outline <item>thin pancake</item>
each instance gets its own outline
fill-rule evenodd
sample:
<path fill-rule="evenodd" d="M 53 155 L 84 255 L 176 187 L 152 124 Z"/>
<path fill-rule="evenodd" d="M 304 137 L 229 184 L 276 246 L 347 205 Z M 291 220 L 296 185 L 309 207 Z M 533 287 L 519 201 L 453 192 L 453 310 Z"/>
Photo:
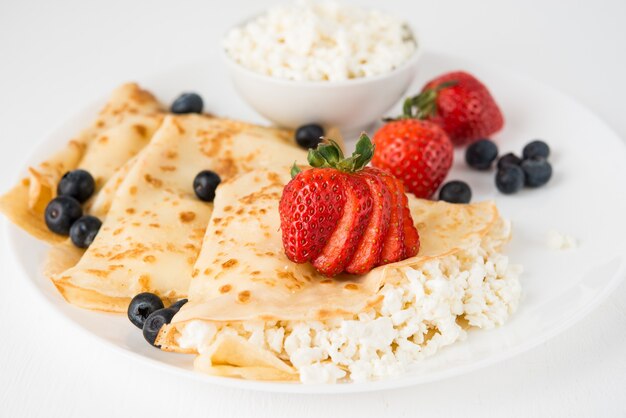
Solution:
<path fill-rule="evenodd" d="M 215 209 L 204 240 L 204 244 L 195 266 L 196 277 L 190 282 L 189 301 L 174 319 L 173 324 L 199 318 L 214 321 L 277 320 L 313 320 L 360 312 L 369 305 L 385 279 L 392 280 L 402 266 L 418 266 L 428 260 L 450 254 L 462 247 L 476 244 L 499 217 L 494 204 L 490 202 L 467 205 L 457 205 L 410 198 L 410 207 L 422 238 L 422 248 L 418 256 L 377 268 L 362 276 L 343 275 L 332 280 L 319 274 L 308 264 L 294 264 L 287 259 L 282 248 L 278 204 L 283 186 L 289 179 L 286 168 L 280 172 L 261 170 L 244 175 L 221 187 L 215 202 Z"/>
<path fill-rule="evenodd" d="M 303 161 L 307 153 L 293 145 L 291 132 L 199 115 L 170 116 L 166 117 L 150 143 L 141 153 L 116 188 L 107 217 L 94 241 L 76 266 L 52 276 L 55 285 L 70 302 L 85 308 L 112 311 L 124 311 L 132 297 L 140 292 L 151 291 L 169 300 L 186 296 L 193 268 L 214 205 L 198 200 L 193 190 L 193 180 L 197 173 L 206 169 L 214 170 L 225 180 L 244 172 L 257 168 L 288 164 L 296 160 Z M 55 258 L 64 251 L 62 247 L 55 250 Z"/>
<path fill-rule="evenodd" d="M 109 101 L 99 114 L 95 122 L 78 136 L 70 141 L 65 148 L 57 152 L 54 156 L 35 167 L 28 168 L 29 176 L 20 181 L 14 188 L 0 198 L 0 210 L 15 224 L 37 238 L 52 243 L 63 241 L 66 237 L 54 234 L 47 229 L 43 219 L 44 210 L 49 201 L 55 197 L 57 183 L 63 174 L 71 169 L 82 168 L 93 174 L 98 189 L 108 181 L 120 167 L 139 152 L 148 142 L 160 124 L 162 117 L 159 104 L 151 94 L 141 89 L 135 84 L 129 82 L 114 91 Z"/>

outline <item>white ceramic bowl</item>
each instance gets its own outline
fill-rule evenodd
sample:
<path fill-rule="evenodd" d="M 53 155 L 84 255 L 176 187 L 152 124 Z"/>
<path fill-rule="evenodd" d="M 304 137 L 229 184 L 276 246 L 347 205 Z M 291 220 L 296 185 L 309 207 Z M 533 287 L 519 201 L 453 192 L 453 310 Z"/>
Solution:
<path fill-rule="evenodd" d="M 244 100 L 261 115 L 280 126 L 295 128 L 306 123 L 316 123 L 338 127 L 344 134 L 362 130 L 380 118 L 396 103 L 401 99 L 415 77 L 417 65 L 422 48 L 417 41 L 417 47 L 411 57 L 403 64 L 390 72 L 384 74 L 341 81 L 296 81 L 276 78 L 255 72 L 238 63 L 224 50 L 223 54 L 232 80 L 237 91 Z"/>

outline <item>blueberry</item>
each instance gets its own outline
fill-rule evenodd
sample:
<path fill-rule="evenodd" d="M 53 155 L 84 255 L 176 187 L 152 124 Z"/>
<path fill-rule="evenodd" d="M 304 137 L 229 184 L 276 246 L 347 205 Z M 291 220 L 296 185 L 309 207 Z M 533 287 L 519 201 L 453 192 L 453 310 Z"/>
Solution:
<path fill-rule="evenodd" d="M 212 202 L 214 199 L 217 186 L 220 184 L 221 180 L 218 174 L 212 171 L 208 170 L 204 170 L 197 174 L 194 180 L 193 185 L 194 190 L 198 198 L 206 202 Z"/>
<path fill-rule="evenodd" d="M 505 165 L 514 165 L 518 166 L 522 163 L 522 159 L 512 153 L 508 153 L 498 159 L 497 168 L 500 169 Z"/>
<path fill-rule="evenodd" d="M 102 222 L 96 217 L 88 215 L 85 215 L 74 222 L 70 228 L 69 234 L 72 242 L 74 245 L 80 248 L 88 248 L 94 240 L 102 224 Z"/>
<path fill-rule="evenodd" d="M 60 196 L 68 196 L 78 200 L 81 204 L 91 197 L 95 190 L 95 183 L 94 179 L 90 173 L 81 169 L 77 169 L 65 173 L 59 182 L 57 188 L 57 194 Z"/>
<path fill-rule="evenodd" d="M 324 129 L 320 125 L 316 124 L 308 124 L 299 127 L 295 133 L 295 140 L 299 146 L 305 149 L 316 148 L 318 144 L 322 141 L 322 137 L 324 136 Z"/>
<path fill-rule="evenodd" d="M 548 145 L 544 142 L 540 140 L 534 140 L 526 145 L 523 150 L 523 158 L 526 159 L 534 158 L 538 157 L 542 157 L 547 159 L 550 153 L 550 149 Z"/>
<path fill-rule="evenodd" d="M 476 169 L 482 170 L 486 170 L 490 168 L 493 162 L 497 157 L 498 153 L 498 149 L 495 143 L 488 139 L 482 139 L 468 146 L 465 157 L 468 165 Z"/>
<path fill-rule="evenodd" d="M 180 309 L 180 308 L 188 302 L 188 299 L 181 299 L 174 303 L 169 306 L 169 309 L 172 309 L 176 311 L 177 313 Z"/>
<path fill-rule="evenodd" d="M 472 195 L 471 190 L 467 183 L 460 181 L 450 181 L 443 185 L 439 193 L 439 200 L 445 201 L 451 203 L 469 203 Z"/>
<path fill-rule="evenodd" d="M 155 341 L 158 334 L 163 325 L 169 324 L 176 313 L 175 309 L 166 308 L 164 309 L 160 309 L 151 313 L 145 321 L 143 327 L 143 335 L 146 340 L 152 345 L 156 347 L 160 347 L 155 345 Z"/>
<path fill-rule="evenodd" d="M 518 165 L 503 165 L 503 167 L 498 170 L 495 179 L 496 186 L 501 193 L 508 194 L 512 194 L 521 190 L 524 185 L 524 171 Z"/>
<path fill-rule="evenodd" d="M 82 216 L 82 209 L 79 202 L 74 198 L 67 196 L 58 196 L 49 202 L 45 210 L 45 222 L 50 231 L 63 235 L 68 235 L 72 224 Z"/>
<path fill-rule="evenodd" d="M 198 94 L 194 93 L 183 93 L 174 101 L 170 109 L 172 113 L 179 114 L 202 113 L 203 109 L 203 100 Z"/>
<path fill-rule="evenodd" d="M 127 312 L 129 320 L 136 326 L 142 330 L 146 320 L 152 313 L 164 308 L 164 304 L 158 296 L 152 293 L 145 292 L 137 295 L 132 299 L 128 307 L 128 311 Z"/>
<path fill-rule="evenodd" d="M 552 168 L 549 162 L 545 158 L 539 157 L 526 159 L 522 162 L 521 167 L 523 169 L 525 176 L 525 185 L 533 188 L 542 186 L 548 182 L 552 175 Z"/>

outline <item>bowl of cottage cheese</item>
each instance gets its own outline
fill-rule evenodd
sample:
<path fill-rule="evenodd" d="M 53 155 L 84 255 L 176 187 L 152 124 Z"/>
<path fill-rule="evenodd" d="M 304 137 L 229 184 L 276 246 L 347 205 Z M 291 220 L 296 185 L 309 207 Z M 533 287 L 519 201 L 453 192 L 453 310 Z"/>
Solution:
<path fill-rule="evenodd" d="M 316 123 L 336 126 L 345 131 L 362 130 L 379 118 L 401 98 L 414 78 L 420 50 L 413 30 L 403 20 L 379 11 L 359 8 L 333 2 L 299 1 L 291 4 L 274 7 L 230 29 L 223 39 L 223 48 L 230 75 L 238 92 L 249 105 L 266 118 L 279 125 L 292 128 L 309 123 Z"/>

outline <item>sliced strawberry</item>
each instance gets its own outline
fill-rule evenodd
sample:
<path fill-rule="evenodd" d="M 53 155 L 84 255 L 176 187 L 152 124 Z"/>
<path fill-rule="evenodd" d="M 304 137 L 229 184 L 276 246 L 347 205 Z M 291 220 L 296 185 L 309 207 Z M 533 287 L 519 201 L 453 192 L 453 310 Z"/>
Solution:
<path fill-rule="evenodd" d="M 371 270 L 379 262 L 383 246 L 383 242 L 387 234 L 391 212 L 391 194 L 384 181 L 379 174 L 380 170 L 373 168 L 366 168 L 354 174 L 366 182 L 373 200 L 372 210 L 365 231 L 349 264 L 345 267 L 345 271 L 354 274 L 363 274 Z"/>
<path fill-rule="evenodd" d="M 341 173 L 340 179 L 346 198 L 343 213 L 327 243 L 318 257 L 312 261 L 313 266 L 321 273 L 327 276 L 333 276 L 342 272 L 353 256 L 368 224 L 370 214 L 372 210 L 372 199 L 367 183 L 360 177 Z"/>
<path fill-rule="evenodd" d="M 328 241 L 342 215 L 346 197 L 339 178 L 346 175 L 330 168 L 320 168 L 302 171 L 285 186 L 279 207 L 283 244 L 287 257 L 293 262 L 302 263 L 312 260 L 318 256 Z"/>
<path fill-rule="evenodd" d="M 391 175 L 383 170 L 379 170 L 379 176 L 385 183 L 390 193 L 391 199 L 389 225 L 387 233 L 383 241 L 383 245 L 379 262 L 379 265 L 385 264 L 401 260 L 404 253 L 404 244 L 403 211 L 402 200 L 404 193 L 399 189 L 397 180 Z"/>
<path fill-rule="evenodd" d="M 413 220 L 408 204 L 408 199 L 400 180 L 396 179 L 397 185 L 402 194 L 401 205 L 403 213 L 402 219 L 403 235 L 404 238 L 403 259 L 412 257 L 418 254 L 420 245 L 419 234 Z"/>

